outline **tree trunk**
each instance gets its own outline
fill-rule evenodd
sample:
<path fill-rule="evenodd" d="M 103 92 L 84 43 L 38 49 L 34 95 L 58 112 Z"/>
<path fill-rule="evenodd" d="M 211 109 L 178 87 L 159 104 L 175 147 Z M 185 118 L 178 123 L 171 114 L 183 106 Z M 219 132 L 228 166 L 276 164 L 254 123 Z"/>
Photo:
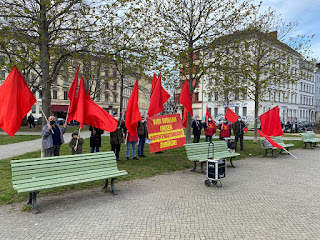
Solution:
<path fill-rule="evenodd" d="M 51 81 L 50 77 L 49 70 L 50 59 L 48 46 L 49 44 L 48 23 L 47 20 L 47 6 L 46 0 L 41 0 L 40 3 L 40 18 L 41 20 L 39 28 L 39 38 L 40 60 L 40 65 L 42 76 L 41 82 L 42 88 L 42 109 L 47 118 L 51 115 Z M 42 122 L 45 124 L 45 121 Z"/>
<path fill-rule="evenodd" d="M 123 98 L 124 82 L 124 78 L 122 73 L 120 76 L 120 111 L 119 115 L 120 119 L 122 119 L 123 113 Z M 120 121 L 117 123 L 120 124 Z"/>
<path fill-rule="evenodd" d="M 191 96 L 191 102 L 192 104 L 193 88 L 193 63 L 194 65 L 193 58 L 193 52 L 194 54 L 193 44 L 191 40 L 189 43 L 188 56 L 189 77 L 188 79 L 190 98 Z M 191 143 L 191 132 L 192 118 L 190 114 L 188 112 L 187 117 L 188 115 L 187 122 L 186 141 L 187 143 Z"/>
<path fill-rule="evenodd" d="M 257 142 L 257 138 L 258 134 L 257 133 L 258 121 L 259 105 L 259 86 L 256 85 L 255 88 L 255 95 L 254 99 L 255 103 L 255 110 L 254 117 L 255 115 L 254 124 L 254 142 Z"/>

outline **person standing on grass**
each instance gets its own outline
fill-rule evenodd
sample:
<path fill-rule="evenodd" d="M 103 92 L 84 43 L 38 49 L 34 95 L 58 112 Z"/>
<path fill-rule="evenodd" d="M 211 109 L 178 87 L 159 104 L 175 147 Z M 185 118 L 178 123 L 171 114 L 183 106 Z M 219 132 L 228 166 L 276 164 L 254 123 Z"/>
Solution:
<path fill-rule="evenodd" d="M 60 147 L 64 142 L 63 134 L 65 133 L 67 127 L 66 123 L 61 127 L 60 127 L 56 124 L 56 120 L 54 116 L 50 116 L 48 119 L 48 123 L 45 125 L 43 127 L 41 135 L 42 137 L 42 144 L 44 152 L 44 157 L 59 156 L 60 154 Z"/>
<path fill-rule="evenodd" d="M 208 118 L 208 122 L 206 123 L 205 124 L 204 131 L 205 129 L 206 142 L 212 142 L 212 138 L 213 136 L 216 132 L 216 126 L 214 122 L 213 122 L 211 118 Z"/>
<path fill-rule="evenodd" d="M 72 155 L 79 154 L 83 153 L 82 152 L 82 146 L 84 142 L 83 138 L 79 138 L 81 137 L 79 136 L 77 131 L 76 131 L 72 133 L 72 138 L 69 144 L 70 147 L 72 151 Z"/>
<path fill-rule="evenodd" d="M 226 138 L 230 138 L 231 134 L 231 126 L 227 120 L 225 120 L 221 125 L 220 133 L 220 137 L 219 135 L 220 140 L 224 140 Z"/>
<path fill-rule="evenodd" d="M 141 157 L 145 157 L 144 152 L 144 148 L 145 142 L 148 137 L 147 122 L 146 122 L 144 117 L 142 115 L 142 121 L 140 122 L 138 122 L 138 126 L 137 129 L 139 141 L 138 148 L 138 156 Z"/>
<path fill-rule="evenodd" d="M 195 117 L 197 118 L 193 120 L 192 125 L 194 138 L 193 142 L 195 143 L 199 143 L 200 141 L 201 132 L 202 128 L 202 124 L 200 120 L 199 121 L 199 117 Z"/>
<path fill-rule="evenodd" d="M 233 130 L 235 137 L 235 152 L 237 149 L 237 145 L 239 138 L 240 140 L 240 150 L 243 151 L 243 143 L 244 129 L 246 126 L 246 124 L 242 121 L 243 120 L 239 117 L 237 121 L 233 124 Z"/>
<path fill-rule="evenodd" d="M 120 120 L 117 116 L 113 116 L 117 119 L 118 119 L 118 125 L 116 131 L 112 132 L 110 132 L 110 139 L 111 149 L 115 154 L 117 162 L 118 160 L 119 162 L 119 157 L 121 146 L 121 145 L 123 142 L 123 136 L 124 122 Z"/>
<path fill-rule="evenodd" d="M 90 126 L 89 129 L 91 131 L 90 142 L 91 153 L 98 152 L 100 151 L 101 143 L 101 136 L 104 132 L 104 131 L 98 128 Z"/>
<path fill-rule="evenodd" d="M 138 141 L 138 135 L 137 133 L 133 134 L 131 134 L 128 132 L 127 131 L 126 144 L 126 157 L 128 161 L 130 157 L 130 146 L 132 146 L 132 156 L 133 160 L 138 160 L 138 158 L 136 156 L 136 145 Z"/>
<path fill-rule="evenodd" d="M 27 120 L 29 124 L 30 128 L 33 128 L 31 127 L 35 128 L 34 118 L 31 112 L 30 115 L 29 115 Z"/>

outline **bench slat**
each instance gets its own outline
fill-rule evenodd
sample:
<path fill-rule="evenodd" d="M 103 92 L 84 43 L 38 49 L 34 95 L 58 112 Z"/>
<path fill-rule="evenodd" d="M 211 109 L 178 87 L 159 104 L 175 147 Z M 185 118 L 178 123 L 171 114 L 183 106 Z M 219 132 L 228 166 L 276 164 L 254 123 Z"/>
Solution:
<path fill-rule="evenodd" d="M 65 186 L 70 185 L 87 182 L 105 179 L 121 176 L 129 174 L 125 171 L 119 171 L 119 172 L 114 174 L 110 174 L 106 173 L 105 175 L 98 176 L 82 179 L 68 181 L 57 183 L 50 183 L 46 185 L 35 187 L 32 186 L 24 188 L 18 188 L 20 189 L 14 188 L 16 189 L 18 193 L 28 192 L 44 190 L 45 189 L 49 189 L 57 187 Z"/>

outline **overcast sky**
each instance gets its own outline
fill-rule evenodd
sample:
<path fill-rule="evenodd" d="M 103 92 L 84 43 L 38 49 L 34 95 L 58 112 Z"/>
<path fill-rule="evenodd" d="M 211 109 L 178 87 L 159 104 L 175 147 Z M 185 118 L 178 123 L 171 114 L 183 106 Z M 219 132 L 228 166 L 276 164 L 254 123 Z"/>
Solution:
<path fill-rule="evenodd" d="M 315 34 L 315 36 L 312 42 L 312 49 L 313 53 L 312 56 L 316 58 L 320 62 L 320 0 L 264 0 L 263 6 L 267 7 L 271 7 L 281 13 L 286 20 L 287 21 L 297 21 L 298 23 L 297 34 L 306 34 L 310 35 Z"/>

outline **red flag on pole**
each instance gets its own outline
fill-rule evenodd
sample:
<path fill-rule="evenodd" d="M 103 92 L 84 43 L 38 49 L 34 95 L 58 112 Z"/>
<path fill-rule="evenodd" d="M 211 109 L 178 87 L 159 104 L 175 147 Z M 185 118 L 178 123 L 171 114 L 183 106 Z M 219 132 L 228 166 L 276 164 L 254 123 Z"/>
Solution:
<path fill-rule="evenodd" d="M 189 88 L 188 79 L 186 79 L 184 83 L 183 87 L 180 94 L 179 100 L 180 104 L 182 104 L 185 108 L 190 114 L 192 116 L 193 116 L 192 103 Z"/>
<path fill-rule="evenodd" d="M 154 89 L 156 85 L 156 83 L 158 79 L 155 73 L 154 73 L 153 77 L 152 82 L 151 97 L 152 96 Z"/>
<path fill-rule="evenodd" d="M 81 77 L 80 82 L 79 90 L 77 96 L 77 101 L 75 104 L 75 111 L 71 119 L 80 122 L 80 127 L 82 128 L 84 123 L 85 124 L 104 130 L 108 132 L 114 132 L 117 127 L 117 120 L 114 118 L 107 112 L 94 102 L 86 92 L 83 77 Z"/>
<path fill-rule="evenodd" d="M 138 100 L 139 96 L 138 81 L 137 79 L 128 102 L 125 119 L 125 124 L 128 131 L 132 135 L 137 133 L 137 126 L 139 121 L 141 121 L 141 117 L 139 109 Z"/>
<path fill-rule="evenodd" d="M 78 83 L 78 76 L 80 68 L 80 64 L 79 64 L 74 80 L 68 92 L 68 97 L 70 101 L 70 102 L 67 115 L 68 115 L 67 119 L 66 120 L 68 124 L 71 120 L 73 112 L 74 114 L 75 107 L 75 103 L 77 102 L 76 98 L 76 94 Z"/>
<path fill-rule="evenodd" d="M 259 116 L 261 125 L 261 129 L 263 133 L 267 134 L 269 136 L 279 136 L 283 135 L 283 132 L 281 126 L 279 111 L 279 107 L 277 106 Z"/>
<path fill-rule="evenodd" d="M 283 146 L 280 145 L 270 138 L 271 137 L 266 134 L 258 130 L 256 131 L 258 132 L 260 136 L 265 137 L 268 142 L 274 147 L 276 147 L 282 149 L 283 149 Z"/>
<path fill-rule="evenodd" d="M 226 119 L 232 123 L 236 122 L 238 119 L 238 115 L 232 111 L 228 106 L 225 114 L 225 119 Z"/>
<path fill-rule="evenodd" d="M 15 65 L 12 70 L 4 82 L 0 87 L 0 127 L 7 133 L 12 137 L 16 133 L 21 125 L 22 120 L 26 115 L 32 108 L 32 106 L 36 103 L 36 99 L 30 90 L 21 74 Z"/>
<path fill-rule="evenodd" d="M 208 122 L 208 118 L 211 118 L 212 119 L 211 115 L 210 115 L 208 106 L 206 106 L 206 111 L 205 120 L 206 124 Z"/>
<path fill-rule="evenodd" d="M 166 90 L 162 87 L 161 82 L 161 74 L 160 72 L 159 77 L 155 82 L 155 86 L 152 86 L 153 90 L 151 95 L 149 108 L 148 112 L 148 116 L 151 117 L 163 111 L 165 102 L 167 102 L 170 97 L 170 93 L 169 95 Z M 153 82 L 154 84 L 154 79 Z"/>

